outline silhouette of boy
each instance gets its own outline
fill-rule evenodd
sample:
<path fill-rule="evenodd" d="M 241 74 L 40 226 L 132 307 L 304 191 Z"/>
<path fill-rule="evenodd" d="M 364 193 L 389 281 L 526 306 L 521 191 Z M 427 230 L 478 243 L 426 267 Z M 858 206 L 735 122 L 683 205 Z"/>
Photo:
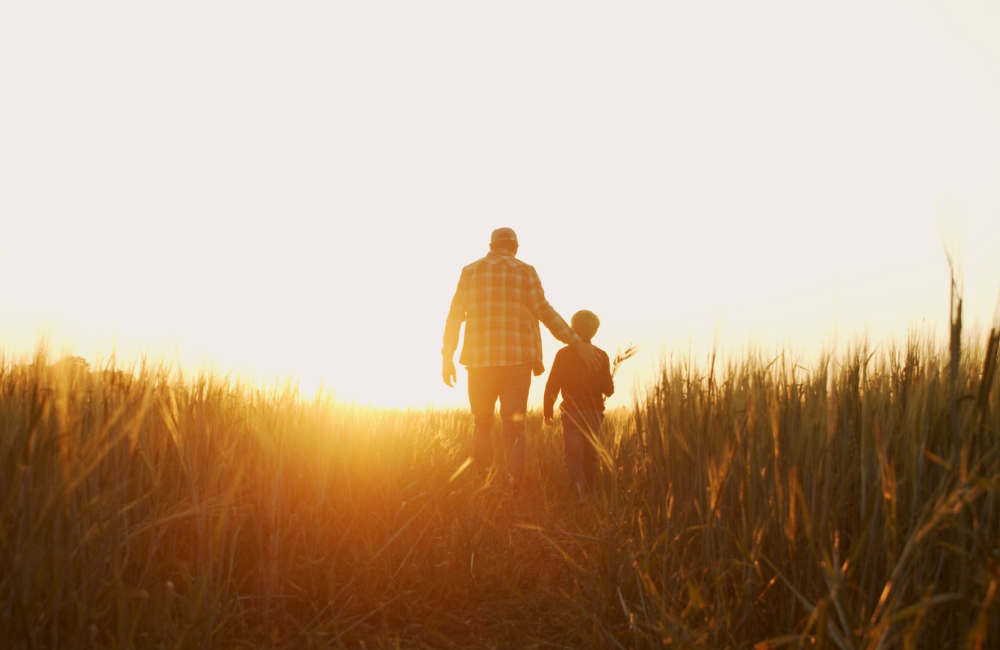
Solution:
<path fill-rule="evenodd" d="M 599 348 L 595 348 L 599 354 L 600 362 L 596 367 L 588 365 L 570 345 L 557 352 L 544 393 L 544 415 L 546 424 L 553 425 L 553 409 L 557 396 L 562 392 L 563 400 L 560 406 L 565 448 L 564 455 L 568 476 L 578 499 L 582 499 L 586 491 L 593 487 L 597 466 L 597 457 L 595 448 L 588 436 L 599 437 L 605 409 L 605 397 L 613 395 L 614 387 L 608 354 Z M 592 311 L 580 310 L 571 317 L 571 327 L 581 339 L 589 343 L 601 325 L 599 319 Z"/>

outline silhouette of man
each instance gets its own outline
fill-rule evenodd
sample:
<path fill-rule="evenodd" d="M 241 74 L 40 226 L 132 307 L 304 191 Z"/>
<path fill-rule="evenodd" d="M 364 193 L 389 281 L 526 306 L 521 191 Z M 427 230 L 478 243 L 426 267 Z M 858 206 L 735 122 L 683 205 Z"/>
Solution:
<path fill-rule="evenodd" d="M 464 345 L 458 361 L 468 369 L 468 393 L 475 424 L 473 439 L 473 455 L 480 473 L 485 473 L 493 461 L 492 432 L 496 403 L 499 398 L 507 464 L 511 484 L 516 487 L 522 482 L 525 459 L 524 429 L 526 408 L 532 373 L 539 376 L 543 371 L 539 320 L 561 342 L 574 347 L 586 364 L 596 367 L 600 362 L 600 354 L 591 344 L 577 335 L 546 300 L 541 283 L 534 268 L 516 258 L 518 240 L 512 228 L 499 228 L 492 232 L 489 254 L 463 268 L 447 319 L 444 333 L 442 379 L 450 388 L 457 379 L 453 356 L 458 346 L 461 323 L 466 322 Z"/>

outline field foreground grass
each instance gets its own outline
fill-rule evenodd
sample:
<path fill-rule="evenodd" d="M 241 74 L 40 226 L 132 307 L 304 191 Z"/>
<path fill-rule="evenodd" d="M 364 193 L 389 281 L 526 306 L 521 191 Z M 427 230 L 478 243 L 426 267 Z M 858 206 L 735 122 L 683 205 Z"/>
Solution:
<path fill-rule="evenodd" d="M 173 648 L 248 647 L 455 648 L 766 648 L 943 648 L 996 647 L 1000 640 L 997 585 L 1000 580 L 1000 438 L 995 373 L 982 373 L 996 349 L 967 352 L 956 365 L 931 345 L 915 344 L 873 352 L 863 346 L 808 372 L 788 358 L 668 365 L 642 402 L 609 414 L 600 441 L 602 468 L 598 489 L 582 507 L 574 504 L 564 478 L 561 433 L 529 412 L 526 487 L 514 496 L 494 474 L 483 480 L 469 465 L 472 423 L 467 410 L 393 411 L 300 399 L 292 388 L 263 391 L 224 380 L 184 380 L 153 369 L 131 374 L 53 368 L 41 357 L 29 367 L 0 363 L 0 648 Z"/>

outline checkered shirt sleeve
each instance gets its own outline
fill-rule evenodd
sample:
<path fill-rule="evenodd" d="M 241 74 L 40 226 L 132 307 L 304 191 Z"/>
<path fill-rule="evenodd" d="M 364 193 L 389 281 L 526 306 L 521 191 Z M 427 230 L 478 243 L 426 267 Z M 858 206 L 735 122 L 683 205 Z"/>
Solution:
<path fill-rule="evenodd" d="M 468 367 L 504 366 L 533 363 L 542 359 L 539 320 L 547 327 L 556 339 L 566 344 L 579 342 L 579 338 L 546 300 L 541 283 L 534 268 L 506 253 L 492 251 L 489 255 L 467 266 L 463 270 L 447 317 L 442 354 L 451 359 L 458 346 L 461 323 L 466 322 L 465 338 L 459 362 Z"/>

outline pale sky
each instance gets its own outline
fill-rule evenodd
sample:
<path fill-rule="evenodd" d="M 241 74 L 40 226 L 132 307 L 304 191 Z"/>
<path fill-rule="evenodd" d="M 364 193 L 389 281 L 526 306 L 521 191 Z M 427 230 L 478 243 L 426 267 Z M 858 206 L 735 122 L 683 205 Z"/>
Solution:
<path fill-rule="evenodd" d="M 941 233 L 963 262 L 967 322 L 988 326 L 1000 287 L 1000 6 L 994 2 L 838 2 L 630 3 L 534 2 L 263 3 L 257 2 L 82 3 L 4 2 L 0 7 L 0 346 L 15 357 L 33 349 L 44 334 L 54 349 L 87 357 L 167 355 L 191 371 L 202 363 L 265 377 L 296 375 L 310 391 L 321 378 L 340 398 L 385 405 L 467 404 L 464 371 L 455 390 L 441 384 L 439 351 L 447 308 L 462 267 L 485 254 L 492 228 L 512 226 L 522 242 L 519 257 L 537 268 L 551 304 L 565 317 L 587 307 L 604 320 L 595 342 L 609 352 L 635 341 L 643 350 L 624 370 L 612 405 L 628 403 L 629 391 L 664 355 L 704 357 L 717 332 L 724 352 L 790 346 L 809 352 L 868 330 L 877 341 L 915 327 L 946 329 L 949 284 Z M 542 329 L 547 362 L 561 345 Z M 539 401 L 544 377 L 534 380 L 532 398 Z"/>

